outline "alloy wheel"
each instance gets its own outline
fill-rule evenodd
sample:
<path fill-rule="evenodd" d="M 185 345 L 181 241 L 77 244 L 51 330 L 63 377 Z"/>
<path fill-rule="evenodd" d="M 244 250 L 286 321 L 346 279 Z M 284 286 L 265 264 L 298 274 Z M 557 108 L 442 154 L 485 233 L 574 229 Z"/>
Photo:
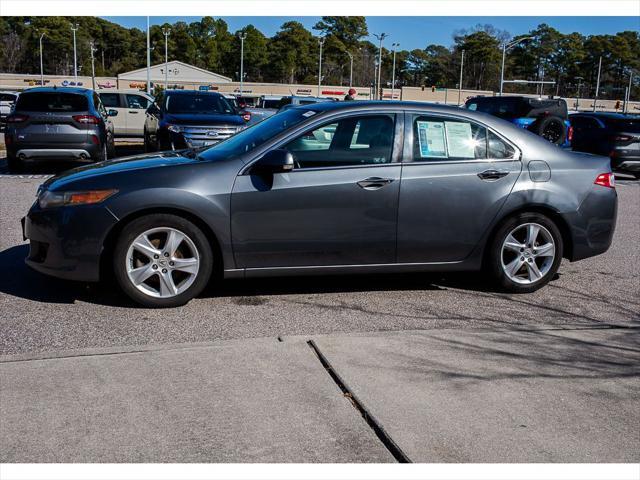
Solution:
<path fill-rule="evenodd" d="M 533 284 L 541 279 L 551 270 L 555 258 L 556 248 L 554 240 L 548 229 L 537 223 L 526 223 L 516 227 L 507 235 L 503 243 L 501 253 L 501 265 L 506 276 L 515 283 L 526 285 Z"/>
<path fill-rule="evenodd" d="M 125 268 L 129 279 L 136 288 L 147 295 L 158 298 L 168 298 L 176 296 L 188 289 L 195 282 L 200 266 L 200 255 L 193 241 L 184 233 L 174 228 L 166 227 L 160 227 L 147 230 L 134 239 L 127 251 Z"/>

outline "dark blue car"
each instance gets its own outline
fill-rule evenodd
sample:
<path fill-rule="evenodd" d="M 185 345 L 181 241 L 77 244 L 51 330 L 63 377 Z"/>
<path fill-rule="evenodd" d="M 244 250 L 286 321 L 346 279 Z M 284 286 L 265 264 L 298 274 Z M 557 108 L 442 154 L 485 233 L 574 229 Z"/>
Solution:
<path fill-rule="evenodd" d="M 236 107 L 222 95 L 215 92 L 199 91 L 169 90 L 158 101 L 150 106 L 146 112 L 144 135 L 145 150 L 148 152 L 200 147 L 212 145 L 231 136 L 245 128 L 245 121 Z"/>
<path fill-rule="evenodd" d="M 546 99 L 518 96 L 499 96 L 497 97 L 478 97 L 469 99 L 465 104 L 466 109 L 487 113 L 511 122 L 520 128 L 527 129 L 553 143 L 565 147 L 570 147 L 571 143 L 572 131 L 571 125 L 568 119 L 568 111 L 565 99 L 555 98 Z"/>

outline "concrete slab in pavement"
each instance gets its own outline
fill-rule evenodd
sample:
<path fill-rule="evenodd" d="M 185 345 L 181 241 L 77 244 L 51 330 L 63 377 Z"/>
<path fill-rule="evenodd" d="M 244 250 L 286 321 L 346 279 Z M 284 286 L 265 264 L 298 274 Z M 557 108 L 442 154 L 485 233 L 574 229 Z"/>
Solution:
<path fill-rule="evenodd" d="M 282 343 L 273 338 L 225 342 L 206 346 L 96 355 L 36 360 L 4 361 L 0 366 L 0 462 L 382 462 L 390 462 L 393 458 L 333 382 L 311 349 L 303 342 Z"/>
<path fill-rule="evenodd" d="M 640 330 L 636 328 L 559 328 L 534 330 L 471 330 L 453 329 L 395 332 L 316 337 L 315 343 L 345 384 L 412 462 L 640 462 Z"/>

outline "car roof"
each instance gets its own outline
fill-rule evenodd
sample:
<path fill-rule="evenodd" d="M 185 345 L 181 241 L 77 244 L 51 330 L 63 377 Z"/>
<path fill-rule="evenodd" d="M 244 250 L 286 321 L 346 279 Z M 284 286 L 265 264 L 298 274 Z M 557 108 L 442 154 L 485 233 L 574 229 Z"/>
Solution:
<path fill-rule="evenodd" d="M 108 93 L 136 94 L 140 94 L 148 96 L 151 96 L 145 91 L 143 91 L 135 89 L 100 89 L 95 91 L 99 94 Z"/>
<path fill-rule="evenodd" d="M 470 111 L 456 106 L 444 105 L 436 103 L 426 102 L 402 101 L 393 101 L 365 100 L 346 102 L 335 101 L 331 99 L 323 99 L 324 101 L 318 103 L 296 106 L 296 108 L 318 111 L 318 112 L 325 111 L 345 109 L 360 109 L 364 110 L 371 109 L 377 109 L 381 107 L 391 109 L 427 109 L 431 111 L 462 113 L 466 113 Z"/>
<path fill-rule="evenodd" d="M 165 95 L 188 95 L 211 96 L 223 96 L 221 93 L 212 91 L 190 90 L 176 90 L 170 89 L 165 91 Z"/>
<path fill-rule="evenodd" d="M 93 90 L 81 87 L 34 87 L 25 90 L 21 93 L 57 93 L 72 93 L 85 95 L 89 93 L 93 92 Z"/>
<path fill-rule="evenodd" d="M 578 115 L 598 118 L 621 119 L 636 119 L 640 118 L 640 115 L 636 114 L 628 114 L 609 112 L 577 112 L 570 115 L 573 116 Z"/>

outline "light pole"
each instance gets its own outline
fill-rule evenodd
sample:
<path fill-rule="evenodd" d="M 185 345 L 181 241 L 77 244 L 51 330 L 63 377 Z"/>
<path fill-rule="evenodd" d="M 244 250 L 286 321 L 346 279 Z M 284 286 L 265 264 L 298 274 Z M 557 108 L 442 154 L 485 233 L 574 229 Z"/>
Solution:
<path fill-rule="evenodd" d="M 171 29 L 169 28 L 164 28 L 163 27 L 162 32 L 165 38 L 165 93 L 168 89 L 168 36 L 170 35 Z"/>
<path fill-rule="evenodd" d="M 581 82 L 583 79 L 583 77 L 579 76 L 574 78 L 576 79 L 574 80 L 578 80 L 577 90 L 576 107 L 576 111 L 579 111 L 579 103 L 581 86 Z"/>
<path fill-rule="evenodd" d="M 151 56 L 150 54 L 151 50 L 150 43 L 150 19 L 148 15 L 147 17 L 147 72 L 147 92 L 150 96 L 151 94 L 150 69 Z"/>
<path fill-rule="evenodd" d="M 42 42 L 45 35 L 44 31 L 40 36 L 39 42 L 40 50 L 40 70 L 41 82 L 41 86 L 44 86 L 43 64 L 43 44 Z"/>
<path fill-rule="evenodd" d="M 380 91 L 375 93 L 377 97 L 379 94 L 379 99 L 382 99 L 381 77 L 382 61 L 382 45 L 383 41 L 389 34 L 383 33 L 379 35 L 377 34 L 373 34 L 379 41 L 379 52 L 378 61 L 377 84 L 377 89 Z"/>
<path fill-rule="evenodd" d="M 322 55 L 323 45 L 326 39 L 325 37 L 319 37 L 318 41 L 319 43 L 319 62 L 318 81 L 317 96 L 320 97 L 321 84 L 322 78 Z"/>
<path fill-rule="evenodd" d="M 353 62 L 354 58 L 352 54 L 348 51 L 346 51 L 346 52 L 350 59 L 350 71 L 349 84 L 349 88 L 352 88 L 353 78 Z"/>
<path fill-rule="evenodd" d="M 93 39 L 90 43 L 91 64 L 92 68 L 92 89 L 94 90 L 96 89 L 95 78 L 95 59 L 94 54 L 97 49 L 96 50 Z"/>
<path fill-rule="evenodd" d="M 244 53 L 244 42 L 246 38 L 246 32 L 240 32 L 239 36 L 241 43 L 241 52 L 240 73 L 240 95 L 244 94 L 243 93 L 244 73 L 243 61 Z"/>
<path fill-rule="evenodd" d="M 596 112 L 597 101 L 599 92 L 600 81 L 602 62 L 602 56 L 600 56 L 599 63 L 597 81 L 596 89 L 594 98 L 593 111 L 594 112 Z"/>
<path fill-rule="evenodd" d="M 400 46 L 400 44 L 398 43 L 393 43 L 392 45 L 393 57 L 392 78 L 392 85 L 391 100 L 394 100 L 395 84 L 395 77 L 396 55 L 396 48 Z"/>
<path fill-rule="evenodd" d="M 501 68 L 500 91 L 500 97 L 503 93 L 504 75 L 505 61 L 507 49 L 508 50 L 512 48 L 518 44 L 524 41 L 534 38 L 530 36 L 526 36 L 528 37 L 523 37 L 515 40 L 509 43 L 503 43 L 502 62 Z"/>
<path fill-rule="evenodd" d="M 627 89 L 627 93 L 625 97 L 624 112 L 622 113 L 628 113 L 628 105 L 631 100 L 631 95 L 633 76 L 633 71 L 634 70 L 630 69 L 629 74 L 629 85 Z"/>
<path fill-rule="evenodd" d="M 79 27 L 77 23 L 73 24 L 71 24 L 71 29 L 73 33 L 73 37 L 74 59 L 74 79 L 77 85 L 78 76 L 77 59 L 76 37 L 76 31 L 77 31 Z"/>
<path fill-rule="evenodd" d="M 461 103 L 461 96 L 463 77 L 464 57 L 465 52 L 466 51 L 462 50 L 461 55 L 461 59 L 460 76 L 459 80 L 458 99 L 458 107 Z"/>

